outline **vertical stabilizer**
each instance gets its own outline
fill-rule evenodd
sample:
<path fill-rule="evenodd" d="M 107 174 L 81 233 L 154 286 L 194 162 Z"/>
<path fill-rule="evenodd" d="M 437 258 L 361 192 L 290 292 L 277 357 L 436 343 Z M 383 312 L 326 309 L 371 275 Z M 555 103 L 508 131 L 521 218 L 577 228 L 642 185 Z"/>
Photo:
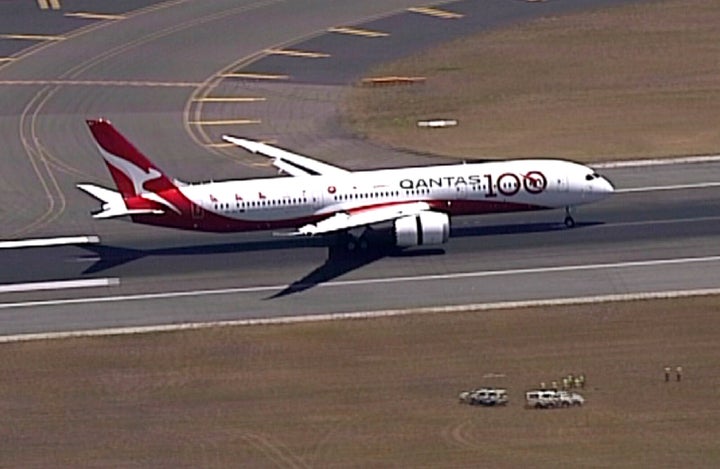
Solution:
<path fill-rule="evenodd" d="M 124 137 L 115 129 L 109 121 L 102 119 L 86 121 L 95 141 L 117 187 L 124 199 L 140 196 L 149 193 L 158 193 L 175 187 L 174 183 L 153 163 L 138 150 Z"/>

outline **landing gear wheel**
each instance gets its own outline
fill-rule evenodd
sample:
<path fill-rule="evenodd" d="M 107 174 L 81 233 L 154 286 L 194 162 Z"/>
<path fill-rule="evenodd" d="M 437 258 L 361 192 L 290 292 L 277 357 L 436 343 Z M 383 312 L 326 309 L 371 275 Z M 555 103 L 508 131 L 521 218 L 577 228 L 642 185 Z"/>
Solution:
<path fill-rule="evenodd" d="M 564 223 L 567 228 L 573 228 L 575 225 L 575 221 L 571 213 L 572 207 L 570 206 L 566 206 L 565 208 L 565 212 L 566 216 L 564 220 Z"/>

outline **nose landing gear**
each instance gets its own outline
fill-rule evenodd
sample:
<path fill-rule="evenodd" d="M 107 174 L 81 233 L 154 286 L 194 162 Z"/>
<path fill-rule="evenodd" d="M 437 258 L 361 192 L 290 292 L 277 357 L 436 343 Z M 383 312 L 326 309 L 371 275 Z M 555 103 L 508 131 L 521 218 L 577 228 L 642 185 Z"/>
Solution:
<path fill-rule="evenodd" d="M 575 225 L 575 221 L 571 214 L 571 207 L 567 206 L 565 209 L 566 216 L 564 220 L 564 223 L 567 228 L 573 228 Z"/>

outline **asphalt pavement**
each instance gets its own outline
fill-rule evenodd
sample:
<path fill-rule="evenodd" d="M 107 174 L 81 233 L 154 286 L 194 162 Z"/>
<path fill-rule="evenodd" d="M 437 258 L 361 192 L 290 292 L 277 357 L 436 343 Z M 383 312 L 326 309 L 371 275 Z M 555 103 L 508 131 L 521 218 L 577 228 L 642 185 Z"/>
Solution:
<path fill-rule="evenodd" d="M 331 312 L 340 312 L 624 292 L 716 287 L 720 266 L 716 241 L 720 228 L 717 186 L 687 187 L 719 180 L 720 167 L 715 163 L 604 169 L 619 189 L 647 189 L 622 194 L 578 212 L 578 229 L 564 230 L 560 211 L 454 219 L 451 243 L 437 248 L 401 251 L 383 248 L 355 257 L 338 256 L 324 240 L 279 240 L 266 233 L 223 235 L 187 233 L 90 218 L 97 204 L 73 187 L 81 181 L 108 185 L 111 181 L 83 123 L 87 117 L 106 116 L 168 173 L 186 181 L 274 176 L 273 169 L 257 165 L 261 160 L 236 150 L 213 146 L 222 131 L 273 139 L 284 146 L 352 169 L 435 163 L 447 160 L 377 146 L 357 138 L 340 124 L 339 109 L 345 91 L 372 66 L 472 32 L 565 11 L 628 2 L 593 0 L 532 3 L 501 0 L 451 2 L 438 7 L 464 16 L 449 20 L 407 11 L 411 1 L 235 1 L 123 2 L 127 9 L 101 11 L 122 19 L 81 19 L 64 13 L 98 10 L 97 2 L 65 1 L 60 11 L 46 11 L 13 1 L 0 3 L 2 9 L 18 6 L 0 19 L 0 33 L 62 35 L 62 40 L 0 39 L 0 74 L 0 135 L 4 143 L 0 188 L 4 209 L 0 210 L 0 240 L 83 234 L 99 235 L 98 246 L 0 250 L 0 285 L 80 279 L 114 279 L 108 286 L 0 294 L 0 334 Z M 329 32 L 328 27 L 349 26 L 390 34 L 376 39 Z M 263 97 L 252 103 L 207 103 L 200 98 L 225 95 Z M 227 73 L 262 73 L 288 76 L 283 80 L 239 79 Z M 267 53 L 287 49 L 325 53 L 327 57 L 305 58 Z M 214 125 L 208 121 L 249 119 L 256 124 Z"/>

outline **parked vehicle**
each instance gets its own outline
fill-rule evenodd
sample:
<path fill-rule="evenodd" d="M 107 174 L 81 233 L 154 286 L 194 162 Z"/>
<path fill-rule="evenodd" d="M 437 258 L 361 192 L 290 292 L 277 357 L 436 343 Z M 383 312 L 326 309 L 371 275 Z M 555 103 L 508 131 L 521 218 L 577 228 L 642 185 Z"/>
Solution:
<path fill-rule="evenodd" d="M 538 389 L 526 392 L 526 407 L 543 409 L 576 406 L 582 406 L 585 401 L 584 397 L 578 393 L 567 391 L 561 391 L 553 389 Z"/>
<path fill-rule="evenodd" d="M 498 388 L 477 388 L 470 391 L 465 391 L 460 393 L 459 398 L 460 402 L 472 405 L 494 406 L 497 405 L 506 405 L 509 401 L 506 389 Z"/>

